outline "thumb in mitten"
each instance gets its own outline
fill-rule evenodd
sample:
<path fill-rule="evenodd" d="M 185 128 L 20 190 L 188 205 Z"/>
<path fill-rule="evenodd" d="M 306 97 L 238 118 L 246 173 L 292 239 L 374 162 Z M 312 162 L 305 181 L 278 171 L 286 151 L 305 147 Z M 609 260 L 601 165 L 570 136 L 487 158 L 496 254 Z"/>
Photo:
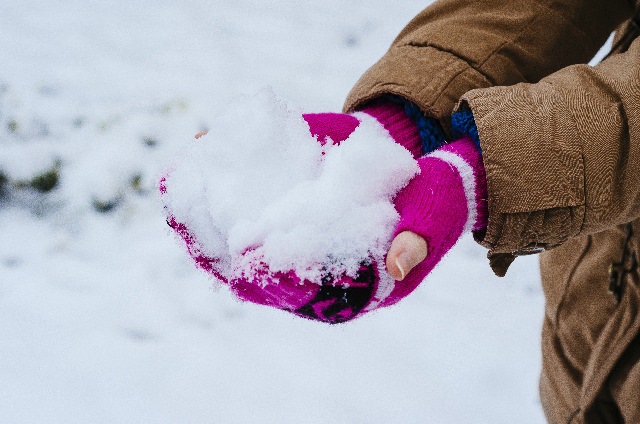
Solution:
<path fill-rule="evenodd" d="M 387 269 L 396 280 L 403 280 L 395 285 L 394 290 L 383 303 L 383 307 L 394 303 L 414 290 L 417 286 L 433 269 L 457 241 L 464 232 L 486 228 L 487 216 L 486 199 L 487 195 L 485 171 L 480 153 L 474 143 L 467 137 L 447 145 L 418 160 L 421 171 L 396 197 L 395 206 L 401 218 L 395 232 L 396 236 L 386 257 Z"/>

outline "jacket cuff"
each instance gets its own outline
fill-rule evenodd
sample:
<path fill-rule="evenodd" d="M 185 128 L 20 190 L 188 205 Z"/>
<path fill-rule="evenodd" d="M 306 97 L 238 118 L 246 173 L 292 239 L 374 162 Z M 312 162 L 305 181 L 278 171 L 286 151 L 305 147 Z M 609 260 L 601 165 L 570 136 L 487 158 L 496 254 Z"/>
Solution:
<path fill-rule="evenodd" d="M 487 230 L 473 234 L 477 242 L 488 248 L 492 268 L 497 275 L 504 275 L 508 267 L 516 256 L 538 253 L 558 246 L 581 231 L 584 215 L 584 172 L 581 151 L 568 143 L 563 133 L 568 125 L 549 125 L 537 110 L 542 95 L 534 90 L 538 87 L 525 84 L 512 86 L 473 90 L 463 96 L 459 107 L 461 111 L 467 107 L 472 113 L 482 147 L 483 157 L 487 177 L 488 205 L 489 216 Z M 544 105 L 562 113 L 557 122 L 568 122 L 568 109 L 562 97 L 550 90 L 545 89 L 545 101 L 554 105 Z"/>
<path fill-rule="evenodd" d="M 450 118 L 455 105 L 462 95 L 472 89 L 492 86 L 493 84 L 481 73 L 469 65 L 469 63 L 454 55 L 430 46 L 402 45 L 392 47 L 380 60 L 364 73 L 347 97 L 343 108 L 345 112 L 353 112 L 372 100 L 389 94 L 401 97 L 416 105 L 424 115 L 437 119 L 447 136 L 451 136 Z"/>

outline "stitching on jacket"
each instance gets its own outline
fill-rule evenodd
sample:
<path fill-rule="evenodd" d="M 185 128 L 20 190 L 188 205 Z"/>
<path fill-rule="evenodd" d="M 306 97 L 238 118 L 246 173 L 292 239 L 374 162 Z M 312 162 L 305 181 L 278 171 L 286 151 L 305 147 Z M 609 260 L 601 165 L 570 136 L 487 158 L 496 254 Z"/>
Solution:
<path fill-rule="evenodd" d="M 472 69 L 482 76 L 494 87 L 498 83 L 491 78 L 487 77 L 481 69 L 485 63 L 495 55 L 499 51 L 503 49 L 503 47 L 512 43 L 521 36 L 522 33 L 529 29 L 531 25 L 535 22 L 537 15 L 534 15 L 521 30 L 512 35 L 514 39 L 506 40 L 500 44 L 488 54 L 483 60 L 479 62 L 478 67 L 474 66 L 467 60 L 464 57 L 452 52 L 444 50 L 443 48 L 427 43 L 422 44 L 420 43 L 411 42 L 404 44 L 404 46 L 419 47 L 430 47 L 443 52 L 448 53 L 461 60 L 468 65 L 468 67 Z M 452 76 L 448 83 L 441 89 L 439 94 L 433 102 L 433 104 L 437 103 L 454 81 L 468 69 L 462 69 L 461 71 Z"/>
<path fill-rule="evenodd" d="M 583 232 L 586 220 L 587 213 L 587 180 L 586 175 L 584 150 L 582 144 L 580 144 L 580 156 L 582 168 L 582 196 L 581 203 L 569 207 L 573 213 L 573 211 L 582 209 L 582 221 L 578 233 L 570 235 L 575 236 Z M 549 85 L 562 101 L 563 110 L 568 110 L 573 121 L 573 126 L 576 134 L 579 134 L 582 139 L 586 138 L 583 133 L 583 129 L 578 124 L 578 120 L 574 110 L 568 107 L 569 101 L 568 101 L 564 91 L 559 89 L 551 82 Z"/>
<path fill-rule="evenodd" d="M 593 37 L 591 33 L 587 32 L 580 26 L 573 22 L 572 20 L 568 19 L 566 15 L 560 13 L 549 5 L 554 1 L 552 0 L 548 0 L 543 3 L 545 4 L 539 4 L 543 7 L 547 9 L 547 11 L 559 17 L 570 24 L 575 30 L 580 33 L 586 38 L 593 41 Z"/>
<path fill-rule="evenodd" d="M 430 43 L 423 43 L 411 42 L 405 45 L 406 46 L 421 48 L 432 48 L 442 52 L 447 53 L 453 56 L 459 60 L 465 63 L 484 77 L 492 85 L 497 85 L 497 82 L 487 75 L 481 71 L 475 66 L 471 63 L 471 59 L 467 58 L 463 56 L 458 53 L 440 46 L 435 45 Z M 464 69 L 457 74 L 452 78 L 454 79 L 460 74 L 464 72 Z M 482 61 L 483 64 L 486 60 L 486 59 Z"/>
<path fill-rule="evenodd" d="M 623 53 L 627 51 L 631 46 L 635 40 L 639 36 L 640 30 L 640 8 L 638 8 L 634 14 L 628 22 L 627 27 L 624 34 L 619 38 L 617 45 L 612 47 L 611 52 L 607 55 L 607 59 L 611 55 L 615 53 Z"/>
<path fill-rule="evenodd" d="M 580 413 L 581 409 L 582 408 L 579 408 L 573 412 L 569 417 L 567 421 L 567 424 L 571 424 L 571 423 L 576 416 Z"/>
<path fill-rule="evenodd" d="M 566 91 L 561 89 L 556 89 L 555 85 L 551 84 L 555 92 L 559 95 L 563 102 L 563 108 L 570 113 L 573 123 L 575 133 L 579 135 L 582 140 L 587 139 L 588 136 L 584 133 L 584 128 L 578 124 L 578 117 L 574 109 L 567 107 L 569 103 Z M 580 226 L 580 230 L 578 234 L 582 233 L 586 224 L 587 218 L 587 193 L 588 193 L 586 172 L 585 165 L 585 158 L 583 144 L 579 143 L 583 175 L 582 176 L 583 204 L 582 202 L 583 211 L 582 222 Z M 627 118 L 625 109 L 621 107 L 617 109 L 622 125 L 627 128 L 621 128 L 629 141 L 630 137 Z M 616 105 L 623 105 L 622 99 L 616 98 Z M 600 81 L 596 80 L 591 80 L 592 85 L 595 81 L 599 86 Z M 615 95 L 617 93 L 611 93 L 611 89 L 606 92 L 611 95 Z"/>
<path fill-rule="evenodd" d="M 580 210 L 582 213 L 582 220 L 578 234 L 582 234 L 586 223 L 587 211 L 587 180 L 586 175 L 583 174 L 582 184 L 583 186 L 583 192 L 584 200 L 582 205 L 576 206 L 576 210 Z M 584 167 L 585 159 L 583 150 L 581 152 L 581 158 L 583 166 L 583 171 L 585 174 Z"/>
<path fill-rule="evenodd" d="M 450 79 L 438 89 L 433 91 L 438 93 L 436 97 L 431 100 L 430 105 L 433 106 L 437 104 L 448 89 L 458 77 L 471 69 L 477 74 L 481 76 L 488 84 L 487 86 L 495 85 L 495 82 L 490 79 L 480 71 L 473 66 L 466 60 L 462 57 L 454 53 L 442 49 L 437 46 L 427 43 L 422 44 L 413 42 L 414 43 L 409 43 L 398 46 L 398 48 L 408 47 L 413 48 L 431 48 L 439 52 L 451 55 L 456 61 L 451 63 L 461 63 L 467 66 L 456 72 L 452 73 Z M 442 71 L 445 72 L 452 66 L 450 65 Z M 431 115 L 435 117 L 440 115 Z M 471 87 L 474 88 L 482 88 L 480 87 Z"/>
<path fill-rule="evenodd" d="M 536 20 L 536 14 L 523 27 L 522 29 L 513 35 L 513 39 L 507 40 L 500 44 L 493 50 L 479 63 L 477 67 L 472 66 L 468 61 L 465 61 L 471 69 L 475 70 L 479 74 L 485 77 L 486 80 L 490 82 L 493 86 L 497 85 L 497 82 L 485 76 L 485 73 L 481 69 L 487 61 L 493 57 L 507 45 L 511 44 L 522 35 L 521 34 L 528 30 Z M 460 72 L 453 76 L 437 97 L 435 101 L 436 103 L 442 97 L 449 87 L 460 75 L 464 74 L 465 70 L 461 70 Z"/>

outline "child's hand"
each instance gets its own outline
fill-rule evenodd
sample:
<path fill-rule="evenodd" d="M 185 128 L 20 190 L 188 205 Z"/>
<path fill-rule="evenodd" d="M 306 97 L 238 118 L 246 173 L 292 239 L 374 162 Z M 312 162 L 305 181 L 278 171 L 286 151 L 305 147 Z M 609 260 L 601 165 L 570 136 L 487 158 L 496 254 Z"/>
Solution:
<path fill-rule="evenodd" d="M 382 289 L 375 263 L 363 267 L 355 278 L 340 276 L 328 276 L 320 288 L 317 284 L 299 280 L 294 273 L 279 276 L 280 284 L 268 284 L 265 290 L 257 290 L 252 282 L 240 279 L 231 282 L 232 288 L 242 299 L 277 307 L 311 319 L 332 323 L 347 321 L 374 309 L 394 304 L 412 292 L 431 271 L 465 231 L 486 226 L 486 204 L 482 199 L 486 199 L 486 185 L 481 156 L 474 143 L 469 139 L 461 139 L 445 146 L 432 154 L 417 159 L 421 171 L 395 196 L 394 205 L 400 217 L 386 260 L 387 271 L 395 282 Z M 322 144 L 329 139 L 336 143 L 344 142 L 360 123 L 354 116 L 341 114 L 315 114 L 305 116 L 311 131 Z M 419 139 L 399 139 L 414 152 L 419 149 Z"/>
<path fill-rule="evenodd" d="M 422 172 L 411 181 L 396 197 L 396 208 L 401 215 L 401 221 L 386 257 L 386 269 L 395 281 L 402 281 L 408 276 L 412 277 L 404 286 L 411 292 L 455 243 L 463 231 L 483 228 L 486 224 L 486 180 L 481 156 L 471 140 L 463 139 L 447 145 L 433 153 L 418 159 Z M 313 134 L 321 141 L 328 136 L 336 142 L 346 139 L 357 122 L 352 116 L 340 114 L 305 115 Z M 366 111 L 384 123 L 390 116 L 389 110 L 394 110 L 392 122 L 402 121 L 402 110 L 399 106 L 381 103 Z M 420 156 L 420 141 L 415 136 L 403 137 L 405 133 L 396 129 L 394 139 L 409 150 L 416 157 Z M 421 268 L 412 272 L 420 264 Z"/>
<path fill-rule="evenodd" d="M 412 269 L 424 260 L 428 253 L 428 246 L 426 240 L 419 235 L 411 231 L 403 231 L 396 236 L 392 242 L 386 258 L 386 267 L 388 272 L 393 279 L 397 281 L 402 281 Z"/>
<path fill-rule="evenodd" d="M 414 290 L 433 269 L 456 242 L 464 232 L 485 227 L 487 218 L 486 201 L 486 180 L 481 154 L 470 139 L 464 138 L 448 144 L 430 154 L 417 159 L 421 172 L 412 179 L 397 195 L 394 204 L 400 218 L 386 261 L 387 271 L 397 281 L 394 289 L 380 305 L 384 306 L 394 304 Z"/>
<path fill-rule="evenodd" d="M 238 277 L 228 273 L 218 258 L 205 256 L 190 229 L 175 220 L 169 211 L 168 223 L 185 241 L 188 251 L 198 266 L 228 284 L 232 291 L 241 299 L 286 310 L 300 316 L 329 323 L 337 323 L 353 319 L 369 311 L 394 304 L 412 292 L 455 243 L 463 232 L 482 225 L 486 219 L 486 204 L 478 199 L 486 199 L 486 186 L 481 157 L 473 142 L 464 138 L 452 143 L 431 154 L 417 159 L 420 172 L 395 196 L 394 206 L 400 217 L 388 254 L 384 260 L 389 276 L 381 275 L 380 260 L 364 257 L 355 276 L 325 274 L 321 282 L 302 279 L 293 271 L 272 273 L 268 265 L 255 258 L 251 249 L 242 254 L 242 260 L 251 265 L 249 273 Z M 406 148 L 416 159 L 421 153 L 421 139 L 417 126 L 406 116 L 403 106 L 392 103 L 378 103 L 356 115 L 333 113 L 309 114 L 303 115 L 311 133 L 319 143 L 342 144 L 361 125 L 383 125 L 392 140 Z M 166 191 L 163 179 L 160 184 L 161 193 Z M 207 133 L 203 131 L 194 137 L 198 139 Z M 228 280 L 224 275 L 232 275 Z"/>
<path fill-rule="evenodd" d="M 323 277 L 322 284 L 301 279 L 294 272 L 278 273 L 275 277 L 279 282 L 260 287 L 250 276 L 232 279 L 229 283 L 232 290 L 241 299 L 286 310 L 300 316 L 329 323 L 337 323 L 350 320 L 376 308 L 393 292 L 394 284 L 393 279 L 386 277 L 383 283 L 378 273 L 379 267 L 374 259 L 365 257 L 359 270 L 355 277 L 328 274 Z M 394 141 L 404 147 L 416 158 L 421 152 L 421 139 L 417 127 L 406 115 L 403 106 L 393 103 L 378 103 L 357 114 L 328 113 L 308 114 L 303 115 L 311 133 L 321 144 L 329 143 L 338 144 L 345 142 L 360 125 L 382 125 Z M 254 263 L 253 274 L 267 275 L 271 274 L 266 264 Z M 412 259 L 419 263 L 424 257 L 424 253 L 422 258 Z M 249 251 L 246 255 L 250 257 L 253 252 Z M 369 115 L 366 120 L 364 114 Z"/>

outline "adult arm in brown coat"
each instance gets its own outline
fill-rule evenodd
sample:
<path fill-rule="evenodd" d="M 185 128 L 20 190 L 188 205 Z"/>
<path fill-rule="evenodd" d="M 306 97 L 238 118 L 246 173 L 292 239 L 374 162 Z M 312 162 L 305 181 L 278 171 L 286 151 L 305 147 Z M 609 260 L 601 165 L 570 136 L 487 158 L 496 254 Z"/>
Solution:
<path fill-rule="evenodd" d="M 502 276 L 515 256 L 558 246 L 569 238 L 598 231 L 640 217 L 640 42 L 636 41 L 626 53 L 612 56 L 596 67 L 585 65 L 614 29 L 634 14 L 635 2 L 623 0 L 594 1 L 560 0 L 555 1 L 525 0 L 519 2 L 442 0 L 433 4 L 407 25 L 383 58 L 365 73 L 347 98 L 345 110 L 350 111 L 383 94 L 389 93 L 403 96 L 417 105 L 427 114 L 439 119 L 447 131 L 450 115 L 460 100 L 471 108 L 478 128 L 487 172 L 489 219 L 488 229 L 475 237 L 490 250 L 489 255 L 494 271 Z"/>

